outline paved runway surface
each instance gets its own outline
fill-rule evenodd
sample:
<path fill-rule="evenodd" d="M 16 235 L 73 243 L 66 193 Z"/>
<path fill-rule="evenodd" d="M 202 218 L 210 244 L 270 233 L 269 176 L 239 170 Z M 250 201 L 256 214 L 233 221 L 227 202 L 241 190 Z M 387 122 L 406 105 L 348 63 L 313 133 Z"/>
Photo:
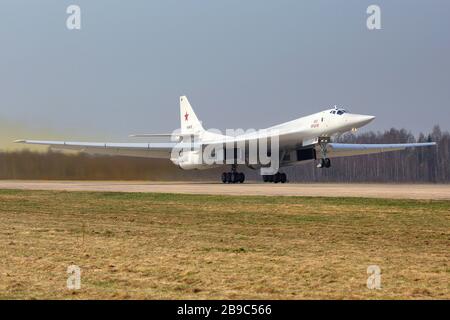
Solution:
<path fill-rule="evenodd" d="M 450 185 L 409 185 L 379 184 L 276 184 L 249 183 L 232 185 L 226 185 L 218 183 L 146 182 L 89 181 L 0 181 L 0 189 L 48 190 L 85 191 L 124 192 L 147 192 L 172 193 L 227 195 L 259 195 L 282 196 L 320 196 L 343 197 L 363 197 L 409 199 L 450 199 Z"/>

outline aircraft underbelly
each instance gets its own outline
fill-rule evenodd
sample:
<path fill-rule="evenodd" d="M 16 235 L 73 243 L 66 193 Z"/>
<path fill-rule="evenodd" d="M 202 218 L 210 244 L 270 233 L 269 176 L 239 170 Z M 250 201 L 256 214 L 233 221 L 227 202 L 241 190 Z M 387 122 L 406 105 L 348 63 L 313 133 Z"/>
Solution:
<path fill-rule="evenodd" d="M 295 149 L 302 146 L 304 141 L 312 139 L 317 138 L 313 133 L 309 132 L 295 132 L 297 133 L 292 133 L 280 136 L 279 141 L 280 150 L 281 149 Z"/>

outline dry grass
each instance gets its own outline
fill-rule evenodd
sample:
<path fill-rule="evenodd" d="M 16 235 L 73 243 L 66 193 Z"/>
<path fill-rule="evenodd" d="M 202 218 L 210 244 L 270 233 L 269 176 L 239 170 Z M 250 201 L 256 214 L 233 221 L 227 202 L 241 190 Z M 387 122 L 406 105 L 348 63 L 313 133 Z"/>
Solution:
<path fill-rule="evenodd" d="M 5 299 L 83 299 L 87 298 L 188 299 L 212 298 L 273 299 L 323 298 L 327 299 L 434 298 L 449 299 L 450 266 L 449 259 L 450 235 L 450 201 L 384 200 L 377 199 L 274 197 L 229 197 L 189 195 L 24 191 L 0 191 L 0 298 Z M 76 292 L 66 289 L 67 267 L 72 263 L 82 268 L 82 288 Z M 380 265 L 382 272 L 382 290 L 368 290 L 366 268 L 373 264 Z"/>

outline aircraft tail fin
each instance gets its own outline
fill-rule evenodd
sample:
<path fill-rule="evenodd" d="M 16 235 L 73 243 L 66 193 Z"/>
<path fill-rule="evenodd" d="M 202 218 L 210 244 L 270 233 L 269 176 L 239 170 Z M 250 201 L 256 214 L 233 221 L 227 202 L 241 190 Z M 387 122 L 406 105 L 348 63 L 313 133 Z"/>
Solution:
<path fill-rule="evenodd" d="M 198 119 L 189 102 L 186 96 L 180 96 L 180 112 L 181 130 L 181 134 L 192 134 L 204 131 L 203 127 L 201 123 Z"/>

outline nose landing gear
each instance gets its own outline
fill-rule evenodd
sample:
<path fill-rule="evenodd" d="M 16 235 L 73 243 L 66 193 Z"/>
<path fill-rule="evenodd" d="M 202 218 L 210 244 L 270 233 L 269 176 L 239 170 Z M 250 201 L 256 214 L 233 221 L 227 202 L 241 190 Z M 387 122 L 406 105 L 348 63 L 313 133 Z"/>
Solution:
<path fill-rule="evenodd" d="M 329 168 L 331 166 L 331 162 L 329 158 L 323 158 L 319 160 L 319 165 L 318 163 L 317 168 Z"/>
<path fill-rule="evenodd" d="M 319 165 L 318 163 L 317 168 L 330 168 L 331 166 L 331 162 L 329 158 L 327 156 L 327 145 L 330 141 L 330 139 L 328 138 L 319 138 L 319 142 L 320 150 L 322 158 L 319 161 Z"/>

